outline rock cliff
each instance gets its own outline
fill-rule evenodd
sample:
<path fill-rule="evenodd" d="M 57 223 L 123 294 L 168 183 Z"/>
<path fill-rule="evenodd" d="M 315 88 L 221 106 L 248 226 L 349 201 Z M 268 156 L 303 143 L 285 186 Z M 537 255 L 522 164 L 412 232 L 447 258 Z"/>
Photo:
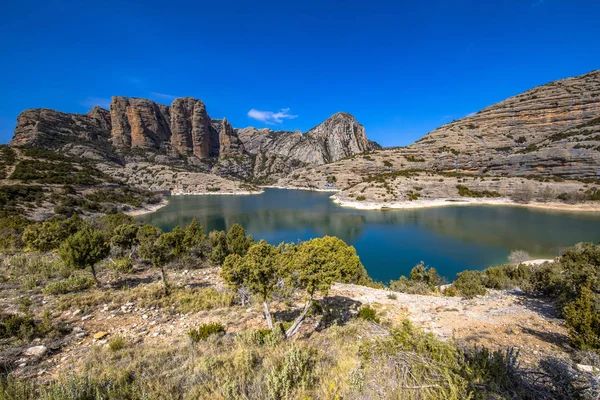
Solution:
<path fill-rule="evenodd" d="M 246 128 L 238 130 L 238 134 L 246 149 L 253 154 L 261 152 L 268 154 L 276 154 L 283 157 L 290 158 L 308 164 L 320 165 L 336 161 L 352 155 L 377 149 L 379 145 L 367 139 L 364 127 L 350 114 L 341 112 L 333 115 L 322 123 L 303 134 L 299 131 L 291 132 L 274 131 L 267 129 Z"/>
<path fill-rule="evenodd" d="M 407 153 L 418 159 L 423 159 L 429 168 L 440 170 L 473 171 L 486 171 L 494 174 L 517 175 L 530 173 L 579 177 L 592 177 L 600 174 L 600 139 L 599 124 L 591 122 L 600 116 L 600 70 L 586 74 L 553 82 L 532 89 L 484 109 L 474 115 L 447 124 L 431 132 L 407 148 Z"/>
<path fill-rule="evenodd" d="M 110 111 L 95 107 L 86 114 L 69 114 L 47 109 L 30 109 L 20 114 L 11 145 L 44 147 L 60 152 L 96 160 L 111 160 L 120 163 L 152 161 L 158 163 L 192 167 L 202 172 L 210 172 L 245 180 L 254 179 L 263 181 L 284 175 L 296 168 L 309 164 L 321 165 L 376 148 L 374 143 L 367 140 L 364 128 L 349 114 L 339 112 L 305 134 L 298 131 L 288 132 L 252 128 L 234 129 L 226 119 L 214 120 L 208 115 L 205 105 L 199 100 L 188 97 L 175 99 L 170 106 L 162 105 L 146 99 L 115 96 L 111 100 Z"/>

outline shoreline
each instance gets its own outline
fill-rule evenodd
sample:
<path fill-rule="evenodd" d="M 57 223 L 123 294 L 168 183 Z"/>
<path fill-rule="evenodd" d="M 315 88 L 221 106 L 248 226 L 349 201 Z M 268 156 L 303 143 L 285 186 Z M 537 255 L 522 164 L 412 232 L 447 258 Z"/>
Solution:
<path fill-rule="evenodd" d="M 169 201 L 165 198 L 164 198 L 159 202 L 160 203 L 147 205 L 137 209 L 124 212 L 124 214 L 135 217 L 136 216 L 138 216 L 154 212 L 168 205 Z"/>
<path fill-rule="evenodd" d="M 571 204 L 552 202 L 547 203 L 535 202 L 524 204 L 515 202 L 506 198 L 502 199 L 488 199 L 484 198 L 480 199 L 463 199 L 447 198 L 428 200 L 403 201 L 393 202 L 372 202 L 340 199 L 336 194 L 330 197 L 336 205 L 337 204 L 342 207 L 363 210 L 389 210 L 418 209 L 438 207 L 457 206 L 480 205 L 508 206 L 550 210 L 557 211 L 584 212 L 600 212 L 600 204 L 585 203 L 581 204 Z"/>
<path fill-rule="evenodd" d="M 264 189 L 259 191 L 248 191 L 226 192 L 217 191 L 205 192 L 172 192 L 169 196 L 185 196 L 192 195 L 190 196 L 209 195 L 255 195 L 264 193 Z"/>
<path fill-rule="evenodd" d="M 306 191 L 323 192 L 328 192 L 337 193 L 341 191 L 340 189 L 326 189 L 312 188 L 304 187 L 290 186 L 268 185 L 262 185 L 259 187 L 264 188 L 276 189 L 293 190 L 302 190 Z"/>

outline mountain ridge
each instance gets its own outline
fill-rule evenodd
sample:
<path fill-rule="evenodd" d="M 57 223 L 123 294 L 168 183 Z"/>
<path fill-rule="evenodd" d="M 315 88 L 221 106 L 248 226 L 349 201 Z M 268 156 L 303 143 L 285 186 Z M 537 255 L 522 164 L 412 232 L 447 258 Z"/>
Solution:
<path fill-rule="evenodd" d="M 226 119 L 211 119 L 202 101 L 191 97 L 175 98 L 170 106 L 160 104 L 148 99 L 113 96 L 109 110 L 96 106 L 84 114 L 65 113 L 50 109 L 28 109 L 19 114 L 14 136 L 9 145 L 16 147 L 41 147 L 69 155 L 79 156 L 97 161 L 110 160 L 125 164 L 134 160 L 141 161 L 158 158 L 165 164 L 181 164 L 183 156 L 185 164 L 192 164 L 195 169 L 244 180 L 253 179 L 264 179 L 269 176 L 287 174 L 295 167 L 311 164 L 321 165 L 354 154 L 380 148 L 377 144 L 368 140 L 363 126 L 349 113 L 337 113 L 305 133 L 252 128 L 235 129 Z M 258 153 L 264 153 L 260 157 L 267 169 L 258 168 L 255 161 Z"/>

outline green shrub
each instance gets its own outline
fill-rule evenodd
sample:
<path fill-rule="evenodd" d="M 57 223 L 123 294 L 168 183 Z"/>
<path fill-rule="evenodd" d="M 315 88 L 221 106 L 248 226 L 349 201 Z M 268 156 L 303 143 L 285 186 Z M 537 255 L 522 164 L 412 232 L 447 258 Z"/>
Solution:
<path fill-rule="evenodd" d="M 600 310 L 598 306 L 598 299 L 589 287 L 582 287 L 579 297 L 569 303 L 564 307 L 563 312 L 571 343 L 576 348 L 584 350 L 596 350 L 600 349 Z"/>
<path fill-rule="evenodd" d="M 22 239 L 27 246 L 31 249 L 44 252 L 56 249 L 60 246 L 63 241 L 78 231 L 82 225 L 82 220 L 76 216 L 66 219 L 54 218 L 44 222 L 30 225 L 25 228 Z"/>
<path fill-rule="evenodd" d="M 356 199 L 358 201 L 362 201 L 366 200 L 366 197 L 361 195 L 362 196 L 357 196 Z"/>
<path fill-rule="evenodd" d="M 493 191 L 486 190 L 480 191 L 470 189 L 463 185 L 457 185 L 456 187 L 458 190 L 460 196 L 463 197 L 481 198 L 485 197 L 488 198 L 492 198 L 501 197 L 500 193 Z"/>
<path fill-rule="evenodd" d="M 110 339 L 109 338 L 108 345 L 110 350 L 114 352 L 121 350 L 127 347 L 128 343 L 126 339 L 121 336 L 115 336 Z"/>
<path fill-rule="evenodd" d="M 377 323 L 381 322 L 377 314 L 376 310 L 369 305 L 364 305 L 366 306 L 361 307 L 359 311 L 357 317 L 368 321 L 372 321 Z"/>
<path fill-rule="evenodd" d="M 19 249 L 23 247 L 24 243 L 22 239 L 23 233 L 27 226 L 31 224 L 31 221 L 19 215 L 12 215 L 0 219 L 0 249 Z"/>
<path fill-rule="evenodd" d="M 462 297 L 469 299 L 473 298 L 477 296 L 486 294 L 486 289 L 483 283 L 483 277 L 481 272 L 472 270 L 467 270 L 457 274 L 457 279 L 453 282 L 452 286 L 459 292 Z"/>
<path fill-rule="evenodd" d="M 127 257 L 122 257 L 117 259 L 113 262 L 109 264 L 111 268 L 117 272 L 122 273 L 131 273 L 133 270 L 133 264 L 131 258 Z"/>
<path fill-rule="evenodd" d="M 200 325 L 197 329 L 192 329 L 188 331 L 188 335 L 193 342 L 196 343 L 202 341 L 206 341 L 210 335 L 223 334 L 225 333 L 225 328 L 222 324 L 218 323 L 208 323 Z"/>
<path fill-rule="evenodd" d="M 0 315 L 0 337 L 2 339 L 15 337 L 20 338 L 31 338 L 36 332 L 36 325 L 34 320 L 29 315 L 21 316 L 9 314 Z"/>
<path fill-rule="evenodd" d="M 314 371 L 316 362 L 314 349 L 303 349 L 294 345 L 285 354 L 283 358 L 271 370 L 266 379 L 267 390 L 269 399 L 288 399 L 295 398 L 294 394 L 296 389 L 309 389 L 316 379 Z"/>
<path fill-rule="evenodd" d="M 93 279 L 87 278 L 83 276 L 79 275 L 73 275 L 68 278 L 60 281 L 52 282 L 46 285 L 43 290 L 44 294 L 56 295 L 69 293 L 74 292 L 79 292 L 88 289 L 94 285 Z"/>
<path fill-rule="evenodd" d="M 398 281 L 390 280 L 390 289 L 394 291 L 412 294 L 419 294 L 424 295 L 436 290 L 439 285 L 443 284 L 443 280 L 437 273 L 436 269 L 428 266 L 425 266 L 422 261 L 412 269 L 410 273 L 410 280 L 402 275 Z"/>

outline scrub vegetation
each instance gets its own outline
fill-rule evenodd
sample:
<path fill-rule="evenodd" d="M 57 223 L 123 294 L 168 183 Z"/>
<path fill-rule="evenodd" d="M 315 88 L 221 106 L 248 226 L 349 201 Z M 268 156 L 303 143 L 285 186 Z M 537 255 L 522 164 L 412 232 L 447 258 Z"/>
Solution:
<path fill-rule="evenodd" d="M 3 219 L 1 242 L 4 254 L 0 274 L 5 290 L 12 290 L 14 304 L 1 312 L 0 335 L 4 351 L 29 347 L 39 341 L 69 346 L 74 329 L 57 316 L 62 312 L 92 312 L 108 303 L 123 307 L 135 303 L 137 307 L 180 315 L 215 311 L 207 322 L 199 322 L 169 343 L 138 344 L 120 335 L 111 336 L 104 346 L 94 345 L 74 367 L 47 380 L 15 374 L 15 360 L 5 361 L 0 382 L 0 399 L 184 399 L 207 398 L 240 399 L 467 399 L 532 399 L 593 398 L 598 395 L 592 376 L 576 372 L 569 361 L 549 357 L 540 359 L 536 366 L 521 367 L 516 349 L 489 349 L 470 346 L 452 339 L 442 340 L 407 321 L 391 324 L 379 310 L 366 303 L 345 309 L 341 298 L 330 304 L 327 295 L 334 281 L 377 287 L 369 278 L 354 248 L 334 236 L 274 246 L 251 238 L 242 226 L 235 224 L 226 231 L 205 232 L 197 221 L 165 232 L 152 225 L 141 225 L 125 214 L 112 214 L 93 219 L 57 217 L 40 223 L 13 217 Z M 487 290 L 519 287 L 533 296 L 544 296 L 553 299 L 569 330 L 571 346 L 586 352 L 588 358 L 600 351 L 600 322 L 598 308 L 600 301 L 600 249 L 596 245 L 584 244 L 566 250 L 556 263 L 528 267 L 516 253 L 512 263 L 482 271 L 465 271 L 448 287 L 434 269 L 421 263 L 406 277 L 390 282 L 389 290 L 416 294 L 457 295 L 469 298 L 485 294 Z M 223 286 L 190 286 L 180 279 L 182 272 L 216 269 Z M 245 326 L 239 322 L 248 306 L 262 309 L 263 325 Z"/>

